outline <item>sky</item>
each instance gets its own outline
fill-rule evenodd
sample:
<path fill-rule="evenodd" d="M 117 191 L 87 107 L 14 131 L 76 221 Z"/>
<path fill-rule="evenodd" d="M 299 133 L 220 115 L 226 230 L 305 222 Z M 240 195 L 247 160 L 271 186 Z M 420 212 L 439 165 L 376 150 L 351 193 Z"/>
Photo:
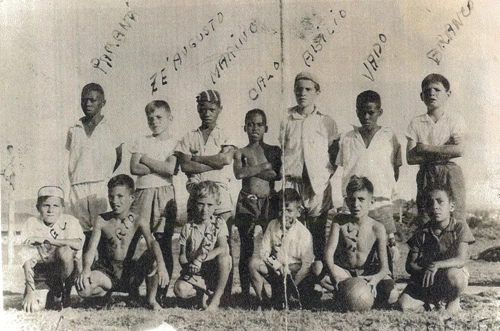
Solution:
<path fill-rule="evenodd" d="M 67 129 L 82 116 L 79 100 L 82 87 L 91 81 L 103 85 L 107 101 L 104 112 L 127 150 L 137 137 L 149 134 L 143 107 L 153 99 L 167 99 L 173 111 L 175 136 L 180 137 L 200 124 L 196 111 L 195 96 L 204 89 L 216 89 L 221 93 L 223 108 L 219 123 L 231 132 L 237 145 L 243 147 L 247 142 L 243 127 L 244 113 L 253 108 L 261 108 L 268 114 L 269 130 L 264 140 L 270 144 L 278 144 L 279 123 L 289 107 L 294 106 L 293 81 L 297 72 L 308 71 L 318 76 L 322 90 L 317 102 L 318 109 L 334 118 L 343 133 L 358 124 L 355 114 L 356 95 L 369 88 L 381 94 L 384 112 L 378 123 L 394 129 L 404 149 L 406 145 L 405 130 L 411 118 L 427 111 L 419 98 L 421 80 L 429 73 L 441 73 L 450 80 L 452 92 L 446 109 L 465 117 L 468 130 L 465 155 L 457 161 L 463 168 L 466 179 L 468 206 L 472 208 L 500 208 L 500 147 L 498 80 L 500 76 L 498 34 L 500 21 L 495 14 L 499 6 L 495 0 L 476 1 L 456 0 L 441 2 L 427 0 L 331 1 L 281 1 L 240 1 L 169 2 L 163 1 L 75 1 L 53 2 L 1 0 L 0 7 L 1 114 L 2 166 L 6 159 L 6 144 L 13 144 L 19 159 L 16 199 L 32 199 L 41 185 L 60 185 L 68 191 L 66 137 Z M 412 199 L 416 191 L 415 176 L 418 168 L 404 163 L 397 189 L 401 198 Z M 177 194 L 185 198 L 184 175 L 175 179 Z M 340 170 L 333 178 L 334 192 L 339 200 Z M 127 174 L 130 153 L 117 171 Z M 234 180 L 234 193 L 241 184 Z"/>

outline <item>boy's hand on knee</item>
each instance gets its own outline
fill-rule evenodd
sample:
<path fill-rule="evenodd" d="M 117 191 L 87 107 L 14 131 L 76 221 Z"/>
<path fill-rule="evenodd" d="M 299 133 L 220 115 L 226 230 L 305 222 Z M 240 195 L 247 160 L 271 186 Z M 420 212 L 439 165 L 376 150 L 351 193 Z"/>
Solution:
<path fill-rule="evenodd" d="M 39 301 L 36 297 L 35 292 L 33 291 L 29 291 L 31 292 L 28 292 L 23 300 L 23 304 L 22 304 L 24 312 L 35 312 L 40 310 L 41 309 Z"/>
<path fill-rule="evenodd" d="M 424 287 L 428 287 L 432 286 L 434 282 L 434 278 L 438 268 L 435 263 L 431 263 L 426 269 L 424 274 L 422 286 Z"/>
<path fill-rule="evenodd" d="M 157 273 L 158 275 L 159 286 L 162 288 L 164 288 L 169 284 L 170 280 L 168 273 L 165 268 L 160 268 Z"/>
<path fill-rule="evenodd" d="M 75 286 L 78 291 L 81 291 L 85 289 L 86 285 L 88 285 L 92 284 L 91 277 L 90 278 L 91 273 L 89 271 L 85 271 L 85 270 L 76 278 L 75 282 Z"/>
<path fill-rule="evenodd" d="M 362 277 L 367 281 L 367 284 L 370 288 L 371 291 L 376 298 L 377 293 L 376 288 L 380 280 L 376 277 L 372 276 L 364 276 L 366 277 Z"/>
<path fill-rule="evenodd" d="M 281 264 L 274 256 L 270 256 L 264 260 L 264 263 L 278 273 L 280 272 Z"/>

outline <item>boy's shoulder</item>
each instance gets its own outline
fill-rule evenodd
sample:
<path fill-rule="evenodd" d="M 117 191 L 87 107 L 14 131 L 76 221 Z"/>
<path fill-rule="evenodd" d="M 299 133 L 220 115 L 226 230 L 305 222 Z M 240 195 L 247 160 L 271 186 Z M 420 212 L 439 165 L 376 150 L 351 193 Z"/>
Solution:
<path fill-rule="evenodd" d="M 354 224 L 358 224 L 358 220 L 351 215 L 352 214 L 344 213 L 340 213 L 338 214 L 337 214 L 333 217 L 332 222 L 338 224 L 340 227 L 349 223 Z"/>
<path fill-rule="evenodd" d="M 115 219 L 115 217 L 114 213 L 110 211 L 111 212 L 106 212 L 99 215 L 98 220 L 105 221 L 110 221 L 114 219 Z"/>

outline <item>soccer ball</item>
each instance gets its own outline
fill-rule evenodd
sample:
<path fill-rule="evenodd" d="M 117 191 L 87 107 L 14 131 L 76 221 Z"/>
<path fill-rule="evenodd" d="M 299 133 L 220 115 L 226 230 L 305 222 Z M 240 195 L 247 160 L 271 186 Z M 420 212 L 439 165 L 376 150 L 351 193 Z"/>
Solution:
<path fill-rule="evenodd" d="M 371 289 L 366 280 L 360 277 L 353 277 L 339 283 L 340 297 L 346 305 L 347 309 L 351 311 L 357 311 L 361 312 L 370 310 L 374 303 L 375 297 Z"/>

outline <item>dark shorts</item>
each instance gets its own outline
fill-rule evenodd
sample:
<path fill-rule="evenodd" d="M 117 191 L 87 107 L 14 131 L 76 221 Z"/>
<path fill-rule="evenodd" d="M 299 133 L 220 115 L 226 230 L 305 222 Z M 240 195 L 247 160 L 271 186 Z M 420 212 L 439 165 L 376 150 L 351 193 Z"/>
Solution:
<path fill-rule="evenodd" d="M 188 283 L 198 290 L 203 291 L 209 290 L 214 291 L 217 285 L 219 272 L 218 267 L 217 258 L 209 261 L 203 262 L 200 272 L 195 274 L 191 273 L 186 268 L 182 268 L 179 279 Z"/>
<path fill-rule="evenodd" d="M 261 225 L 264 229 L 270 221 L 278 217 L 278 207 L 279 197 L 275 192 L 271 192 L 268 196 L 260 198 L 255 195 L 240 191 L 238 198 L 234 223 L 237 226 Z"/>
<path fill-rule="evenodd" d="M 402 293 L 405 293 L 414 299 L 422 301 L 426 303 L 433 303 L 433 301 L 438 301 L 446 297 L 450 290 L 449 286 L 446 286 L 447 280 L 446 271 L 449 269 L 438 269 L 435 275 L 434 284 L 426 289 L 422 285 L 423 278 L 424 276 L 424 272 L 417 273 L 412 275 L 410 279 L 410 283 L 406 287 Z M 457 269 L 462 271 L 468 280 L 470 276 L 468 269 L 465 266 Z"/>
<path fill-rule="evenodd" d="M 48 263 L 38 263 L 33 267 L 35 285 L 36 289 L 47 289 L 51 288 L 55 285 L 53 280 L 60 279 L 60 265 L 56 262 L 52 262 Z"/>
<path fill-rule="evenodd" d="M 92 271 L 98 271 L 106 275 L 112 281 L 112 287 L 110 291 L 117 292 L 127 292 L 131 289 L 136 288 L 141 284 L 145 277 L 155 271 L 155 258 L 153 253 L 148 250 L 137 260 L 111 261 L 104 259 L 100 259 L 94 262 L 92 266 Z"/>

